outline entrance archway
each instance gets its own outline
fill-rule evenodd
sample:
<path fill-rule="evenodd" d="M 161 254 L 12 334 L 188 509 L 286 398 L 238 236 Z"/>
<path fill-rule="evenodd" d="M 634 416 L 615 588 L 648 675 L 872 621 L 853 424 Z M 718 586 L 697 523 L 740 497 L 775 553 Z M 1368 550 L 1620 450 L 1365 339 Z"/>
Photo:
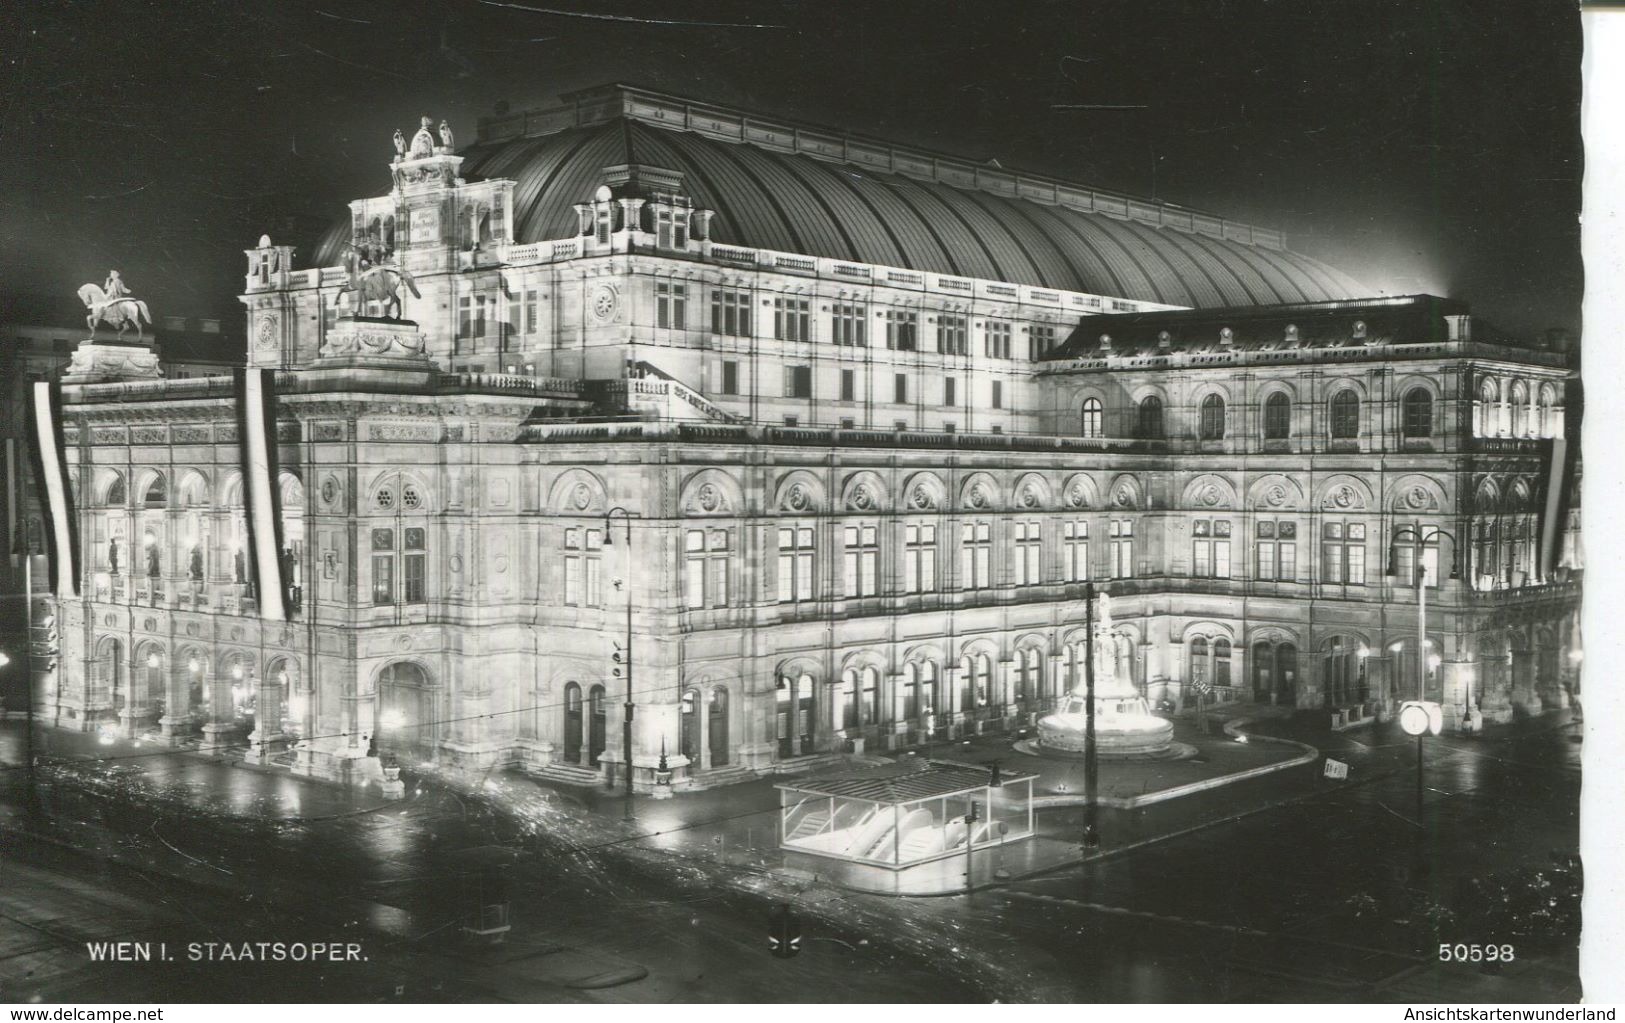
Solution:
<path fill-rule="evenodd" d="M 795 676 L 781 676 L 778 681 L 775 714 L 775 729 L 780 759 L 814 752 L 815 684 L 811 674 L 803 672 Z"/>
<path fill-rule="evenodd" d="M 581 686 L 573 681 L 566 684 L 564 691 L 565 697 L 563 707 L 564 720 L 563 737 L 563 760 L 575 766 L 580 764 L 584 727 L 583 696 Z"/>
<path fill-rule="evenodd" d="M 96 655 L 91 665 L 94 687 L 101 693 L 106 693 L 106 703 L 110 706 L 115 717 L 122 714 L 129 702 L 128 677 L 121 643 L 113 637 L 104 637 L 96 646 Z M 91 701 L 92 708 L 101 701 Z"/>
<path fill-rule="evenodd" d="M 1365 702 L 1369 694 L 1366 667 L 1367 658 L 1362 655 L 1363 645 L 1346 637 L 1339 636 L 1328 639 L 1321 647 L 1321 679 L 1324 703 L 1330 708 Z"/>
<path fill-rule="evenodd" d="M 394 662 L 384 667 L 378 676 L 375 733 L 379 750 L 415 757 L 425 756 L 433 751 L 435 740 L 432 695 L 428 678 L 423 668 L 414 662 Z"/>
<path fill-rule="evenodd" d="M 588 738 L 588 765 L 595 768 L 599 766 L 601 756 L 606 747 L 607 712 L 606 691 L 602 684 L 594 684 L 589 691 L 589 706 L 590 716 Z"/>
<path fill-rule="evenodd" d="M 718 687 L 711 690 L 707 706 L 708 745 L 710 754 L 710 767 L 726 766 L 729 762 L 728 693 L 725 688 Z"/>

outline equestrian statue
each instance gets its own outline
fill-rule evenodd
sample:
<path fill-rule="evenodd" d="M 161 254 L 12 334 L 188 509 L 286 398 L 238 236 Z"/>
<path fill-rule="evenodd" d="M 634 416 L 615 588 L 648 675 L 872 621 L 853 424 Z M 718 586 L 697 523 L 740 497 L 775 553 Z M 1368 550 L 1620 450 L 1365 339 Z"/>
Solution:
<path fill-rule="evenodd" d="M 340 286 L 335 299 L 347 292 L 353 292 L 352 308 L 359 309 L 369 302 L 385 302 L 385 318 L 398 320 L 402 311 L 400 289 L 402 285 L 416 298 L 422 298 L 410 274 L 403 269 L 380 265 L 373 265 L 367 255 L 352 244 L 344 248 L 343 263 L 348 274 L 348 282 Z"/>
<path fill-rule="evenodd" d="M 87 327 L 93 332 L 98 321 L 116 328 L 119 340 L 123 337 L 125 330 L 133 325 L 137 332 L 137 341 L 144 340 L 143 322 L 149 325 L 153 322 L 145 302 L 134 298 L 122 280 L 118 271 L 110 271 L 105 284 L 85 283 L 76 293 L 88 310 Z"/>

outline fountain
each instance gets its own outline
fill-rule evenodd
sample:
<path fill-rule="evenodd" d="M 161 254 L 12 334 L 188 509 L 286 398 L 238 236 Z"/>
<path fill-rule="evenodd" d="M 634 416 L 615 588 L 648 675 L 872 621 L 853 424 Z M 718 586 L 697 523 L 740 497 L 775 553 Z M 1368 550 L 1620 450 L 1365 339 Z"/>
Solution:
<path fill-rule="evenodd" d="M 1144 696 L 1116 673 L 1115 645 L 1108 596 L 1101 594 L 1094 623 L 1095 683 L 1095 736 L 1097 755 L 1103 758 L 1138 758 L 1157 759 L 1189 755 L 1189 748 L 1173 742 L 1173 723 L 1153 714 Z M 1084 755 L 1088 704 L 1085 683 L 1079 679 L 1060 711 L 1038 720 L 1038 740 L 1017 744 L 1022 752 Z"/>

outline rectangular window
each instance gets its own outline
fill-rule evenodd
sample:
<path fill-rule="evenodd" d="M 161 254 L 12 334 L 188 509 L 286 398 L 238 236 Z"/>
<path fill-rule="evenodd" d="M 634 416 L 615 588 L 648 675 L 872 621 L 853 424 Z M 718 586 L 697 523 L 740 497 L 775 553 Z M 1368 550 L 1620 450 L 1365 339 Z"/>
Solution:
<path fill-rule="evenodd" d="M 812 372 L 810 366 L 784 366 L 785 380 L 785 397 L 794 398 L 810 398 L 812 394 Z"/>
<path fill-rule="evenodd" d="M 984 589 L 991 586 L 991 526 L 987 521 L 962 522 L 961 533 L 961 557 L 960 588 L 969 590 Z"/>
<path fill-rule="evenodd" d="M 601 607 L 601 575 L 602 529 L 566 528 L 564 542 L 565 604 L 574 606 Z"/>
<path fill-rule="evenodd" d="M 774 337 L 779 340 L 792 341 L 806 341 L 811 339 L 810 328 L 809 300 L 804 299 L 780 297 L 774 299 Z"/>
<path fill-rule="evenodd" d="M 855 383 L 855 370 L 843 369 L 840 373 L 840 400 L 850 402 L 856 400 L 855 395 L 856 390 Z"/>
<path fill-rule="evenodd" d="M 1321 581 L 1325 583 L 1360 585 L 1365 584 L 1365 525 L 1360 523 L 1328 522 L 1323 524 Z"/>
<path fill-rule="evenodd" d="M 1416 583 L 1416 549 L 1408 536 L 1394 540 L 1395 585 L 1413 589 Z M 1440 585 L 1439 568 L 1439 547 L 1436 539 L 1423 548 L 1422 566 L 1425 574 L 1426 584 L 1429 588 L 1436 588 Z M 1514 561 L 1514 572 L 1522 567 Z"/>
<path fill-rule="evenodd" d="M 1257 560 L 1256 577 L 1261 580 L 1291 581 L 1296 575 L 1296 522 L 1259 521 L 1256 526 L 1257 538 Z"/>
<path fill-rule="evenodd" d="M 684 209 L 677 209 L 663 204 L 656 207 L 655 220 L 656 224 L 657 246 L 663 248 L 685 248 L 687 241 L 687 223 L 688 211 Z"/>
<path fill-rule="evenodd" d="M 954 377 L 945 377 L 943 384 L 943 403 L 944 407 L 956 407 L 956 386 L 957 382 Z"/>
<path fill-rule="evenodd" d="M 1063 530 L 1066 582 L 1082 582 L 1088 580 L 1088 522 L 1072 520 L 1065 523 Z"/>
<path fill-rule="evenodd" d="M 739 365 L 737 361 L 731 360 L 726 360 L 721 363 L 721 376 L 720 393 L 724 395 L 739 395 Z"/>
<path fill-rule="evenodd" d="M 1133 520 L 1112 520 L 1110 529 L 1111 571 L 1113 578 L 1131 578 L 1135 574 L 1133 528 Z"/>
<path fill-rule="evenodd" d="M 930 523 L 905 525 L 905 540 L 904 587 L 907 594 L 935 592 L 936 542 L 936 526 Z"/>
<path fill-rule="evenodd" d="M 1193 542 L 1192 575 L 1198 578 L 1215 578 L 1224 579 L 1230 577 L 1230 547 L 1231 523 L 1227 520 L 1203 520 L 1193 522 Z"/>
<path fill-rule="evenodd" d="M 728 560 L 730 548 L 730 530 L 709 530 L 693 529 L 685 532 L 685 564 L 684 593 L 685 607 L 692 609 L 724 607 L 728 606 Z"/>
<path fill-rule="evenodd" d="M 394 588 L 393 571 L 394 559 L 392 555 L 374 555 L 372 560 L 373 568 L 373 604 L 378 605 L 392 604 L 394 600 Z"/>
<path fill-rule="evenodd" d="M 1054 325 L 1036 324 L 1030 327 L 1029 338 L 1029 361 L 1038 361 L 1049 353 L 1055 347 L 1056 331 Z"/>
<path fill-rule="evenodd" d="M 902 351 L 917 351 L 918 314 L 910 311 L 890 310 L 886 312 L 886 348 Z"/>
<path fill-rule="evenodd" d="M 958 315 L 942 315 L 937 318 L 936 333 L 937 353 L 947 355 L 968 355 L 968 329 L 966 317 Z"/>
<path fill-rule="evenodd" d="M 1040 523 L 1035 521 L 1019 521 L 1014 524 L 1013 584 L 1018 585 L 1035 585 L 1042 582 L 1041 563 L 1042 532 Z"/>
<path fill-rule="evenodd" d="M 778 598 L 780 602 L 790 602 L 811 600 L 813 596 L 813 570 L 815 549 L 812 529 L 808 527 L 781 527 L 778 531 Z"/>
<path fill-rule="evenodd" d="M 898 404 L 906 404 L 908 401 L 908 379 L 906 375 L 898 373 L 894 377 L 894 401 Z"/>
<path fill-rule="evenodd" d="M 867 307 L 860 303 L 837 303 L 832 306 L 832 327 L 831 336 L 834 344 L 861 347 L 866 345 Z"/>
<path fill-rule="evenodd" d="M 657 282 L 655 287 L 657 302 L 657 327 L 662 329 L 686 330 L 686 285 L 667 282 Z"/>
<path fill-rule="evenodd" d="M 861 597 L 874 596 L 878 591 L 877 573 L 878 557 L 877 528 L 873 526 L 847 526 L 844 530 L 844 592 L 846 597 Z"/>
<path fill-rule="evenodd" d="M 1003 394 L 1001 381 L 992 381 L 990 388 L 990 407 L 994 409 L 1002 409 L 1003 406 L 1002 401 Z"/>
<path fill-rule="evenodd" d="M 403 530 L 403 601 L 409 604 L 424 603 L 426 599 L 425 577 L 426 573 L 426 537 L 424 528 L 410 527 Z"/>
<path fill-rule="evenodd" d="M 717 289 L 712 294 L 712 333 L 723 336 L 746 337 L 751 335 L 750 292 Z"/>
<path fill-rule="evenodd" d="M 989 320 L 986 329 L 985 354 L 991 358 L 1010 359 L 1011 355 L 1012 324 L 1005 321 L 995 321 Z"/>

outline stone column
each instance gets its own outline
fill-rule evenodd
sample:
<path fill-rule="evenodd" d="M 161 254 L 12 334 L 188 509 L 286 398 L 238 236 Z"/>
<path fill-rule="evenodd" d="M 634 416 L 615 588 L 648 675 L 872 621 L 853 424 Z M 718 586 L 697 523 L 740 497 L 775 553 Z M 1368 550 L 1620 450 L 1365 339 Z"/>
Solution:
<path fill-rule="evenodd" d="M 234 711 L 231 679 L 229 675 L 216 673 L 211 665 L 202 667 L 204 685 L 210 694 L 210 710 L 209 719 L 203 726 L 204 751 L 218 755 L 224 752 L 225 739 L 234 727 Z"/>
<path fill-rule="evenodd" d="M 1479 657 L 1481 690 L 1480 707 L 1485 722 L 1505 723 L 1511 720 L 1513 715 L 1510 678 L 1510 657 L 1493 655 Z"/>
<path fill-rule="evenodd" d="M 124 706 L 118 713 L 118 727 L 121 734 L 127 737 L 133 737 L 138 734 L 140 719 L 146 714 L 145 685 L 146 664 L 135 653 L 129 657 L 124 677 Z M 141 679 L 138 683 L 138 672 Z"/>
<path fill-rule="evenodd" d="M 166 679 L 166 712 L 159 722 L 164 742 L 171 746 L 180 745 L 190 724 L 189 679 L 190 669 L 184 664 L 172 663 Z"/>
<path fill-rule="evenodd" d="M 267 675 L 252 679 L 255 693 L 255 726 L 249 737 L 250 741 L 249 760 L 262 764 L 268 762 L 272 754 L 272 744 L 282 737 L 281 726 L 281 681 L 273 676 Z"/>

